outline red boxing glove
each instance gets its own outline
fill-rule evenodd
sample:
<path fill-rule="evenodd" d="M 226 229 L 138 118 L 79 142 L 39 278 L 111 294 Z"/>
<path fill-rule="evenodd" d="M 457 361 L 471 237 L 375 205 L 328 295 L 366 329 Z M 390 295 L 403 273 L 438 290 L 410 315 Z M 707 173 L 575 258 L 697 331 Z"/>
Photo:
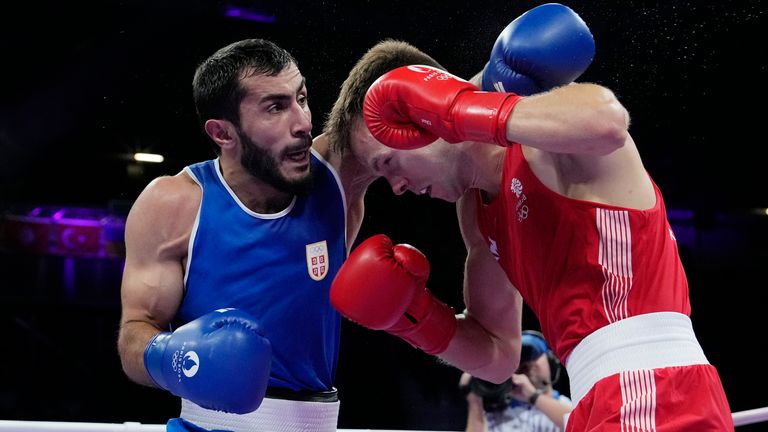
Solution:
<path fill-rule="evenodd" d="M 506 122 L 514 107 L 521 97 L 513 93 L 483 92 L 469 82 L 436 68 L 418 65 L 410 65 L 395 69 L 379 77 L 367 91 L 363 108 L 364 118 L 368 128 L 375 138 L 389 147 L 401 149 L 412 149 L 428 145 L 440 137 L 451 143 L 466 141 L 493 142 L 503 146 L 511 144 L 506 137 Z"/>
<path fill-rule="evenodd" d="M 374 330 L 385 330 L 404 339 L 412 345 L 434 355 L 444 352 L 456 331 L 457 324 L 454 310 L 434 297 L 425 287 L 429 274 L 429 263 L 421 252 L 409 245 L 401 244 L 393 246 L 392 241 L 385 235 L 379 234 L 364 241 L 352 252 L 335 277 L 330 290 L 330 302 L 342 315 L 359 324 Z"/>

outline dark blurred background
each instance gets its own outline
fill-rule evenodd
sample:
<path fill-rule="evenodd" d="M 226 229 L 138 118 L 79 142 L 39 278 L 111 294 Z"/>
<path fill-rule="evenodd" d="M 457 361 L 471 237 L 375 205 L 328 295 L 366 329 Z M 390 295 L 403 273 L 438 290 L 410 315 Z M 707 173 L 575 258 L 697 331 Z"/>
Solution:
<path fill-rule="evenodd" d="M 513 19 L 542 1 L 313 1 L 267 0 L 187 1 L 111 0 L 96 2 L 33 0 L 5 3 L 0 10 L 0 170 L 0 330 L 0 419 L 65 421 L 162 423 L 178 413 L 177 399 L 164 392 L 134 385 L 122 374 L 115 346 L 119 312 L 122 221 L 132 202 L 152 177 L 176 173 L 185 165 L 214 156 L 195 119 L 190 95 L 194 66 L 217 49 L 240 38 L 268 37 L 294 54 L 307 81 L 317 134 L 349 69 L 370 46 L 384 38 L 404 39 L 429 53 L 453 73 L 469 78 L 481 69 L 499 32 Z M 613 89 L 631 113 L 633 135 L 650 174 L 662 189 L 689 278 L 693 323 L 708 358 L 720 372 L 733 412 L 768 406 L 767 380 L 761 354 L 765 349 L 766 279 L 768 228 L 764 127 L 766 94 L 765 3 L 755 0 L 736 2 L 708 1 L 568 1 L 590 27 L 597 43 L 596 59 L 580 80 L 597 82 Z M 456 430 L 463 428 L 467 409 L 456 387 L 460 373 L 392 336 L 345 323 L 337 382 L 342 402 L 339 427 Z M 381 231 L 418 247 L 429 256 L 433 268 L 429 285 L 439 297 L 461 311 L 461 287 L 464 253 L 453 205 L 410 195 L 395 198 L 384 182 L 376 182 L 367 197 L 367 213 L 360 239 Z M 166 158 L 162 164 L 135 163 L 131 158 L 136 151 L 160 153 Z M 530 313 L 523 319 L 527 328 L 539 327 Z M 736 430 L 761 430 L 756 424 Z M 558 387 L 567 394 L 567 378 Z M 241 17 L 227 16 L 239 8 Z"/>

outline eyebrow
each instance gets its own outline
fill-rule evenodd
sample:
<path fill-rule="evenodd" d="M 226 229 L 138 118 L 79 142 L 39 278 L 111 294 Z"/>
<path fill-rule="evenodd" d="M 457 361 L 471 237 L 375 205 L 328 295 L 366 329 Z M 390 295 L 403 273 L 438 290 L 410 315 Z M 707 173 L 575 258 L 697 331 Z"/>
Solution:
<path fill-rule="evenodd" d="M 259 103 L 261 103 L 279 100 L 290 99 L 293 97 L 292 95 L 283 93 L 272 93 L 264 95 L 261 99 L 260 97 Z M 303 76 L 301 81 L 297 87 L 295 94 L 299 93 L 305 86 L 306 82 L 306 78 Z"/>

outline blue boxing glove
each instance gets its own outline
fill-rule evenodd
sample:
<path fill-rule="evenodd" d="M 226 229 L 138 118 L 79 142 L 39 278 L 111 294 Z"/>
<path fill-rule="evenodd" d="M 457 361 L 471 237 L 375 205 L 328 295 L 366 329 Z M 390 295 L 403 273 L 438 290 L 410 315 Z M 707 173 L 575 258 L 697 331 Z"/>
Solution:
<path fill-rule="evenodd" d="M 175 395 L 189 400 L 204 408 L 239 414 L 250 413 L 259 407 L 265 395 L 271 364 L 271 344 L 263 334 L 257 321 L 245 312 L 231 308 L 213 311 L 180 327 L 175 332 L 160 332 L 148 343 L 144 353 L 144 364 L 152 380 L 159 386 Z"/>
<path fill-rule="evenodd" d="M 482 89 L 486 91 L 513 92 L 524 96 L 544 91 L 573 82 L 577 78 L 588 68 L 595 54 L 595 45 L 593 37 L 585 22 L 571 9 L 563 5 L 555 3 L 547 3 L 529 10 L 510 23 L 497 38 L 491 53 L 490 59 L 483 71 Z"/>

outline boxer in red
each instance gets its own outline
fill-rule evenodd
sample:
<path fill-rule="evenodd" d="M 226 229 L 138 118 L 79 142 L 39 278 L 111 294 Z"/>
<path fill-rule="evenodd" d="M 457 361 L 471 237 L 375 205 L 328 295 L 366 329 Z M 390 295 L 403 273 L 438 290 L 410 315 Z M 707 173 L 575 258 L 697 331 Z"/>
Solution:
<path fill-rule="evenodd" d="M 461 229 L 468 250 L 464 292 L 467 312 L 458 315 L 426 290 L 429 268 L 426 258 L 409 245 L 395 245 L 383 235 L 371 237 L 355 249 L 336 277 L 331 292 L 332 302 L 345 316 L 369 328 L 385 330 L 479 378 L 499 383 L 513 374 L 520 357 L 522 300 L 536 313 L 548 343 L 567 368 L 575 408 L 567 420 L 566 431 L 733 431 L 731 412 L 716 369 L 707 360 L 692 329 L 687 281 L 659 188 L 648 175 L 629 131 L 629 114 L 610 89 L 594 84 L 575 83 L 527 96 L 511 93 L 482 91 L 473 84 L 432 66 L 412 65 L 396 69 L 382 76 L 369 89 L 363 109 L 371 139 L 353 141 L 352 152 L 374 172 L 387 178 L 396 194 L 410 191 L 457 202 Z M 511 44 L 507 63 L 515 75 L 540 74 L 529 78 L 537 83 L 554 69 L 523 70 L 524 59 L 514 57 L 515 44 Z M 552 49 L 550 56 L 567 57 L 570 53 Z"/>

